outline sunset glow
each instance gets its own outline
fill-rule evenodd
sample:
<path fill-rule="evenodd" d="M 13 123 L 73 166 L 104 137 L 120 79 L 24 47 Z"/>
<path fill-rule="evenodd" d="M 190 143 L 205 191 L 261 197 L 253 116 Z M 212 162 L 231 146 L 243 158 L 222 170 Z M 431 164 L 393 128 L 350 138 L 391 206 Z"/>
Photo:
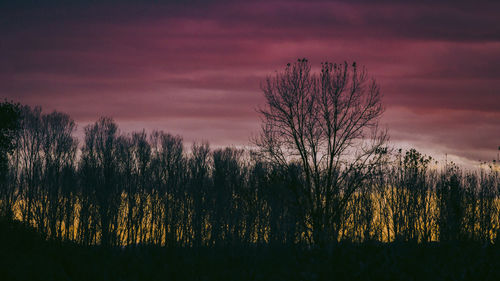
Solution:
<path fill-rule="evenodd" d="M 383 117 L 394 145 L 414 147 L 443 159 L 445 154 L 470 164 L 495 158 L 500 140 L 500 3 L 478 3 L 464 4 L 448 1 L 415 6 L 413 2 L 395 3 L 387 0 L 378 5 L 369 1 L 339 2 L 315 1 L 216 1 L 209 4 L 202 1 L 159 3 L 152 1 L 119 3 L 58 5 L 56 1 L 46 1 L 53 4 L 0 4 L 0 97 L 30 105 L 40 105 L 47 112 L 54 110 L 65 112 L 77 120 L 80 129 L 102 116 L 112 116 L 124 131 L 160 129 L 183 136 L 187 143 L 197 140 L 207 140 L 213 145 L 248 145 L 250 136 L 259 130 L 260 121 L 255 109 L 264 103 L 260 85 L 265 78 L 298 58 L 307 57 L 315 67 L 323 61 L 358 61 L 379 82 L 386 111 Z"/>

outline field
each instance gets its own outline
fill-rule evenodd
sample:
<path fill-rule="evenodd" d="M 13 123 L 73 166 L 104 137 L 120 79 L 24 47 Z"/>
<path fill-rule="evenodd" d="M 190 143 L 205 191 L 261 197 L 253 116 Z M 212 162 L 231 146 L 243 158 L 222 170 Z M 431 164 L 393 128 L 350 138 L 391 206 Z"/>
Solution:
<path fill-rule="evenodd" d="M 0 226 L 0 280 L 7 280 L 498 280 L 500 276 L 500 252 L 497 246 L 471 243 L 426 243 L 422 244 L 404 243 L 365 243 L 361 244 L 345 243 L 329 246 L 321 250 L 274 246 L 248 246 L 220 248 L 185 248 L 141 247 L 119 248 L 85 247 L 70 243 L 45 240 L 41 235 L 17 222 L 4 222 Z"/>

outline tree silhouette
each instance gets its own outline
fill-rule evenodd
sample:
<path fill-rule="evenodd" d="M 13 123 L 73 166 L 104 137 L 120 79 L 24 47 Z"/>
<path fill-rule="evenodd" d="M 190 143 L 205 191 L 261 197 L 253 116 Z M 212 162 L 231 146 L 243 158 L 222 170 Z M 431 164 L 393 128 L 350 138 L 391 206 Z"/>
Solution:
<path fill-rule="evenodd" d="M 378 88 L 356 66 L 324 64 L 321 73 L 312 75 L 307 61 L 301 60 L 269 80 L 263 87 L 269 105 L 262 110 L 264 122 L 262 136 L 257 140 L 261 150 L 226 148 L 211 149 L 208 143 L 197 143 L 185 150 L 182 138 L 161 131 L 121 133 L 112 118 L 102 118 L 85 128 L 85 138 L 80 147 L 74 134 L 76 126 L 70 116 L 59 112 L 43 113 L 40 107 L 19 106 L 17 128 L 5 134 L 11 136 L 10 150 L 4 149 L 7 164 L 0 194 L 2 213 L 19 220 L 26 226 L 31 226 L 48 238 L 74 241 L 81 245 L 123 246 L 136 245 L 156 245 L 170 248 L 199 247 L 220 248 L 247 246 L 278 246 L 328 249 L 329 245 L 342 241 L 361 243 L 372 241 L 424 242 L 443 241 L 454 243 L 466 241 L 497 242 L 500 236 L 498 197 L 500 182 L 495 164 L 485 165 L 478 171 L 466 171 L 447 163 L 441 172 L 430 158 L 413 149 L 394 153 L 385 147 L 386 135 L 377 131 L 377 122 L 382 110 Z"/>
<path fill-rule="evenodd" d="M 363 175 L 377 167 L 382 159 L 380 152 L 386 141 L 386 134 L 378 132 L 378 120 L 383 112 L 379 88 L 374 80 L 369 80 L 366 71 L 355 64 L 344 64 L 322 63 L 320 74 L 311 74 L 311 67 L 306 59 L 299 59 L 296 63 L 287 65 L 284 71 L 268 78 L 262 88 L 267 104 L 260 112 L 263 120 L 262 132 L 256 143 L 261 149 L 262 155 L 277 165 L 286 166 L 295 161 L 300 163 L 304 178 L 304 184 L 299 192 L 302 207 L 308 211 L 307 232 L 312 234 L 315 243 L 337 240 L 339 228 L 348 202 L 365 180 Z"/>
<path fill-rule="evenodd" d="M 83 194 L 92 202 L 90 206 L 84 206 L 97 210 L 99 222 L 100 236 L 101 244 L 107 246 L 112 245 L 116 228 L 116 218 L 120 201 L 120 193 L 118 189 L 117 166 L 117 126 L 111 118 L 101 118 L 96 123 L 85 128 L 85 141 L 80 162 L 83 184 Z M 95 232 L 93 239 L 97 239 Z M 92 225 L 91 220 L 86 222 Z"/>
<path fill-rule="evenodd" d="M 20 120 L 21 114 L 20 109 L 20 105 L 8 101 L 0 102 L 0 201 L 0 217 L 3 216 L 10 218 L 12 217 L 12 205 L 15 201 L 12 194 L 9 189 L 7 180 L 9 167 L 8 166 L 8 156 L 16 148 L 16 139 L 20 125 Z"/>

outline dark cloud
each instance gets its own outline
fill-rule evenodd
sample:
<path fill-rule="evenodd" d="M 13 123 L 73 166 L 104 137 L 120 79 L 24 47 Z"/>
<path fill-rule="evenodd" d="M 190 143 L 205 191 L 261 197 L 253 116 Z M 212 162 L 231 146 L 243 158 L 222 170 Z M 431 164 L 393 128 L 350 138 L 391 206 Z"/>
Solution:
<path fill-rule="evenodd" d="M 18 4 L 5 4 L 3 19 L 4 32 L 11 31 L 15 32 L 30 25 L 39 24 L 78 23 L 121 24 L 134 24 L 161 20 L 186 19 L 217 22 L 223 27 L 239 31 L 243 30 L 253 35 L 283 38 L 312 38 L 341 36 L 350 38 L 369 37 L 379 38 L 396 36 L 402 38 L 440 40 L 473 41 L 497 41 L 500 37 L 500 22 L 497 12 L 500 7 L 500 3 L 489 1 L 478 2 L 438 1 L 417 2 L 413 1 L 298 1 L 101 1 L 55 1 L 33 2 L 27 5 L 25 1 L 10 1 Z"/>

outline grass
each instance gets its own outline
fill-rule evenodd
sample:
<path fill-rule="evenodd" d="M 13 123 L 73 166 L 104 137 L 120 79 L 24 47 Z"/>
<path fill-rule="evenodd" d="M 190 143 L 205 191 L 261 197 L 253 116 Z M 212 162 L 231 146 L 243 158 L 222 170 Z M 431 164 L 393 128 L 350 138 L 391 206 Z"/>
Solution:
<path fill-rule="evenodd" d="M 493 245 L 482 245 L 474 243 L 438 243 L 424 244 L 402 243 L 365 243 L 361 244 L 345 243 L 330 246 L 323 249 L 310 250 L 297 247 L 271 246 L 250 246 L 207 248 L 167 248 L 148 246 L 121 248 L 83 247 L 73 243 L 47 240 L 40 234 L 16 221 L 1 221 L 0 226 L 0 280 L 500 280 L 500 248 Z"/>

